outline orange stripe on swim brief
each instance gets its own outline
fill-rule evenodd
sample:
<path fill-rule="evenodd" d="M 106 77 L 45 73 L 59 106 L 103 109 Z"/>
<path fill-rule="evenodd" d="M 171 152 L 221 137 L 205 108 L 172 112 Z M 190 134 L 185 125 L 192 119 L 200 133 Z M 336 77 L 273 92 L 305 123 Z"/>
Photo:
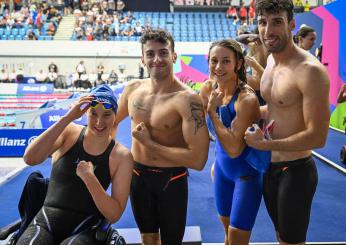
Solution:
<path fill-rule="evenodd" d="M 187 172 L 185 172 L 181 174 L 173 177 L 169 180 L 172 181 L 187 175 Z"/>
<path fill-rule="evenodd" d="M 140 176 L 140 174 L 134 169 L 133 168 L 133 173 L 134 173 L 138 176 Z"/>

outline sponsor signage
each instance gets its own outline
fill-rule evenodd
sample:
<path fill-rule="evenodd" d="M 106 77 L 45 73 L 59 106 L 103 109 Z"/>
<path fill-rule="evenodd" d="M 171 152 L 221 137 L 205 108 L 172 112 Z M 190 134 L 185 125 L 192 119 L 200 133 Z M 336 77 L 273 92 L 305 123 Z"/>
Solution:
<path fill-rule="evenodd" d="M 17 93 L 18 94 L 51 94 L 55 91 L 54 90 L 53 84 L 18 84 Z"/>
<path fill-rule="evenodd" d="M 24 154 L 26 147 L 38 136 L 45 131 L 43 130 L 45 129 L 2 129 L 4 130 L 0 130 L 0 157 L 22 157 Z"/>
<path fill-rule="evenodd" d="M 64 115 L 69 111 L 67 110 L 62 109 L 58 110 L 53 110 L 43 114 L 40 116 L 42 128 L 48 128 L 61 118 Z M 73 121 L 76 123 L 82 125 L 86 125 L 87 123 L 87 119 L 85 114 L 80 118 Z"/>

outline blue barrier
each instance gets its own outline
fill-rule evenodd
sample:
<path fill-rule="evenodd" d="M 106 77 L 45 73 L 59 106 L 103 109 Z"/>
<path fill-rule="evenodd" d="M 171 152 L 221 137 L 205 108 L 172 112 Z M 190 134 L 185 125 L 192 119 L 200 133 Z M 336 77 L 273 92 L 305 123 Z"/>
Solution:
<path fill-rule="evenodd" d="M 62 109 L 58 110 L 53 110 L 43 114 L 40 116 L 42 128 L 48 128 L 61 118 L 64 115 L 69 111 L 67 110 Z M 87 118 L 85 114 L 83 116 L 78 119 L 74 120 L 74 123 L 82 125 L 86 125 L 87 123 Z"/>

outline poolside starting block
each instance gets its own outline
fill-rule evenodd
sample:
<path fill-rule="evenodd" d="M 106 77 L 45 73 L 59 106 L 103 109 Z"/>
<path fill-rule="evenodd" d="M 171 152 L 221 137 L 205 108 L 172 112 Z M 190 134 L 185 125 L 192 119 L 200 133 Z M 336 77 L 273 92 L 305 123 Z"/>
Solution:
<path fill-rule="evenodd" d="M 185 228 L 185 232 L 183 240 L 183 245 L 201 245 L 202 243 L 200 228 L 199 226 L 188 226 Z M 126 229 L 117 229 L 117 230 L 121 236 L 123 236 L 125 240 L 127 245 L 141 245 L 141 236 L 138 228 L 130 228 Z"/>

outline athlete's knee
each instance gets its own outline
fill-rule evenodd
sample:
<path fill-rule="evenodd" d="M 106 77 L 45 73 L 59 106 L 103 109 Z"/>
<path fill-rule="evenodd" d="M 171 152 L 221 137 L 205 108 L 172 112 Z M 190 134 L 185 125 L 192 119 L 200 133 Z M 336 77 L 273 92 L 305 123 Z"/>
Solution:
<path fill-rule="evenodd" d="M 159 233 L 142 233 L 141 235 L 142 241 L 142 245 L 159 245 L 161 244 L 160 237 Z"/>
<path fill-rule="evenodd" d="M 222 223 L 224 227 L 225 233 L 228 234 L 228 232 L 230 224 L 230 218 L 225 216 L 219 216 L 219 218 Z"/>
<path fill-rule="evenodd" d="M 230 226 L 229 229 L 228 235 L 229 245 L 245 245 L 249 244 L 250 237 L 251 235 L 251 231 L 243 230 Z"/>

